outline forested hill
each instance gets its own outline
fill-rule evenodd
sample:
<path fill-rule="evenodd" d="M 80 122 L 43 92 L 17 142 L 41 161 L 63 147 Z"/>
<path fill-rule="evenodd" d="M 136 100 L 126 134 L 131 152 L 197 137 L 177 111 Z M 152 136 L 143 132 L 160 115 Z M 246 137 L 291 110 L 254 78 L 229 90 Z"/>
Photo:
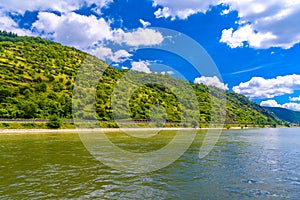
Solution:
<path fill-rule="evenodd" d="M 284 121 L 290 122 L 291 123 L 300 124 L 300 112 L 298 111 L 293 111 L 288 109 L 276 107 L 264 107 L 268 110 L 274 113 L 279 118 Z"/>
<path fill-rule="evenodd" d="M 87 56 L 87 54 L 74 48 L 64 46 L 60 44 L 39 38 L 33 37 L 21 37 L 11 33 L 4 32 L 0 32 L 0 118 L 26 118 L 46 119 L 53 115 L 56 115 L 64 119 L 72 119 L 72 93 L 74 85 L 74 81 L 79 68 Z M 150 119 L 149 110 L 153 104 L 159 104 L 163 106 L 167 112 L 167 121 L 180 121 L 181 111 L 179 103 L 172 91 L 159 84 L 148 84 L 138 88 L 133 94 L 129 102 L 130 108 L 130 116 L 136 119 Z M 268 124 L 275 124 L 280 120 L 272 113 L 256 104 L 250 101 L 244 96 L 226 91 L 227 101 L 226 121 L 229 123 Z M 111 109 L 111 97 L 117 82 L 127 71 L 116 69 L 108 66 L 100 79 L 96 94 L 96 104 L 97 118 L 100 120 L 113 120 Z M 200 116 L 199 121 L 203 123 L 208 123 L 211 119 L 211 98 L 208 87 L 200 84 L 195 84 L 189 83 L 192 87 L 197 95 L 199 103 Z M 172 79 L 173 82 L 180 85 L 184 81 L 165 75 L 157 75 L 153 74 L 150 76 L 162 76 L 159 78 L 168 80 Z M 98 66 L 104 66 L 108 64 L 93 57 L 91 65 Z M 221 92 L 218 88 L 211 88 L 216 95 Z M 88 102 L 83 102 L 83 104 L 88 104 Z M 83 105 L 81 109 L 86 109 Z"/>

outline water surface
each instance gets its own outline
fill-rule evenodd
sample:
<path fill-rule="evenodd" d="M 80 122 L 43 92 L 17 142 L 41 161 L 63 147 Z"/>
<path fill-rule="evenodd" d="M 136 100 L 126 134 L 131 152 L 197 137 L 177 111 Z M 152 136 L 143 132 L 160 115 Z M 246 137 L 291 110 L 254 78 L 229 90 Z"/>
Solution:
<path fill-rule="evenodd" d="M 84 199 L 88 198 L 109 199 L 250 199 L 300 199 L 300 129 L 254 129 L 246 130 L 224 131 L 217 144 L 209 155 L 202 159 L 198 158 L 199 149 L 203 138 L 203 132 L 199 132 L 195 141 L 184 155 L 174 163 L 163 169 L 147 174 L 136 174 L 120 172 L 104 165 L 93 158 L 85 148 L 77 134 L 46 134 L 12 135 L 0 135 L 0 199 L 42 199 L 61 198 Z M 129 137 L 117 137 L 117 134 L 110 135 L 113 142 L 124 149 L 143 152 L 163 147 L 174 136 L 174 132 L 161 132 L 160 136 L 156 136 L 144 142 L 130 139 Z"/>

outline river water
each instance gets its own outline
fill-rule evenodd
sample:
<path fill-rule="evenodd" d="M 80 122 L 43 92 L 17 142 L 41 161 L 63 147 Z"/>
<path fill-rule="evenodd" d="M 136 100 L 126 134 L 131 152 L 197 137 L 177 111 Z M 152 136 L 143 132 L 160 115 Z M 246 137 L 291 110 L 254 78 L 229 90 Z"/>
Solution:
<path fill-rule="evenodd" d="M 300 129 L 250 129 L 248 130 L 234 130 L 224 131 L 213 150 L 203 159 L 198 158 L 199 149 L 202 141 L 204 133 L 200 131 L 191 147 L 175 162 L 164 168 L 154 172 L 142 174 L 127 173 L 112 169 L 102 164 L 93 157 L 85 148 L 77 134 L 50 134 L 0 135 L 0 199 L 84 199 L 88 198 L 103 199 L 300 199 Z M 134 146 L 137 150 L 141 144 L 133 143 L 125 140 L 119 140 L 120 145 Z M 161 132 L 159 140 L 167 140 L 173 133 Z M 157 144 L 161 148 L 156 139 L 155 143 L 148 145 L 152 148 Z M 164 135 L 169 135 L 165 139 Z"/>

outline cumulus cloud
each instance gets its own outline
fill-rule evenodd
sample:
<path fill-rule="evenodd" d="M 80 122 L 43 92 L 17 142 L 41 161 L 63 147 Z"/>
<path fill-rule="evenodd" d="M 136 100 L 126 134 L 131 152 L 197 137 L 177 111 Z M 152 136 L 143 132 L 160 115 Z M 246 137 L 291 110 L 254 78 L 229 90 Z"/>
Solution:
<path fill-rule="evenodd" d="M 262 101 L 260 104 L 260 106 L 265 107 L 283 107 L 279 104 L 278 104 L 276 100 L 268 100 L 266 101 Z"/>
<path fill-rule="evenodd" d="M 129 59 L 132 55 L 133 54 L 131 54 L 125 50 L 119 50 L 115 52 L 114 53 L 111 59 L 113 62 L 123 62 Z"/>
<path fill-rule="evenodd" d="M 15 21 L 0 10 L 0 30 L 5 30 L 9 32 L 13 32 L 17 34 L 22 36 L 27 35 L 32 36 L 35 35 L 28 30 L 23 29 L 19 28 L 17 23 Z"/>
<path fill-rule="evenodd" d="M 222 32 L 222 36 L 220 40 L 220 42 L 226 43 L 232 48 L 242 47 L 244 46 L 244 42 L 248 42 L 249 46 L 256 48 L 259 48 L 263 46 L 268 46 L 267 42 L 273 39 L 277 39 L 275 38 L 277 37 L 270 32 L 263 33 L 257 32 L 253 29 L 252 25 L 246 24 L 248 25 L 243 26 L 239 28 L 235 31 L 233 31 L 233 28 L 228 29 L 224 29 Z"/>
<path fill-rule="evenodd" d="M 228 84 L 225 84 L 220 81 L 218 77 L 214 76 L 213 77 L 209 77 L 201 76 L 202 77 L 195 78 L 194 83 L 199 84 L 203 84 L 209 86 L 214 86 L 224 90 L 228 90 Z"/>
<path fill-rule="evenodd" d="M 286 103 L 282 105 L 282 107 L 288 109 L 296 111 L 300 111 L 300 104 L 298 103 Z"/>
<path fill-rule="evenodd" d="M 38 0 L 33 1 L 29 0 L 12 0 L 8 1 L 0 1 L 0 28 L 3 30 L 15 32 L 19 35 L 36 35 L 57 41 L 63 44 L 76 47 L 84 50 L 96 44 L 100 41 L 105 39 L 109 39 L 111 36 L 110 24 L 102 18 L 100 19 L 93 15 L 87 16 L 77 14 L 73 11 L 77 10 L 84 6 L 94 5 L 94 9 L 102 10 L 100 9 L 110 4 L 114 0 L 54 0 L 50 1 Z M 8 13 L 15 13 L 24 14 L 26 11 L 39 11 L 38 16 L 38 20 L 34 22 L 30 30 L 21 29 L 15 21 L 11 19 Z M 60 15 L 54 13 L 49 11 L 57 11 L 61 13 Z"/>
<path fill-rule="evenodd" d="M 21 1 L 15 0 L 5 2 L 0 1 L 0 29 L 17 33 L 19 35 L 34 35 L 48 38 L 66 45 L 73 46 L 84 50 L 102 40 L 111 38 L 110 24 L 102 18 L 99 19 L 92 15 L 88 16 L 80 15 L 71 11 L 77 10 L 84 6 L 95 5 L 99 11 L 113 1 L 111 0 L 56 0 L 49 1 L 35 0 L 36 1 L 26 0 Z M 38 16 L 38 20 L 32 24 L 31 30 L 20 29 L 18 25 L 7 13 L 15 13 L 24 14 L 27 11 L 39 11 Z M 49 11 L 57 11 L 61 13 L 60 15 L 54 13 Z"/>
<path fill-rule="evenodd" d="M 132 32 L 124 32 L 123 30 L 119 29 L 113 33 L 114 37 L 113 40 L 118 43 L 121 44 L 123 43 L 129 46 L 135 46 L 133 47 L 142 46 L 148 46 L 157 45 L 162 43 L 164 39 L 161 33 L 157 31 L 152 29 L 142 28 L 138 28 L 138 29 Z"/>
<path fill-rule="evenodd" d="M 250 47 L 257 48 L 262 48 L 264 49 L 272 47 L 280 47 L 286 49 L 293 47 L 296 44 L 300 42 L 300 27 L 298 27 L 300 15 L 300 1 L 288 0 L 280 0 L 266 1 L 254 0 L 248 1 L 226 0 L 221 1 L 221 2 L 230 6 L 230 9 L 238 11 L 239 18 L 238 22 L 239 26 L 235 31 L 231 28 L 223 30 L 222 35 L 221 42 L 227 43 L 230 47 L 234 48 L 242 46 L 242 42 L 247 42 Z M 244 32 L 245 36 L 241 36 Z"/>
<path fill-rule="evenodd" d="M 260 105 L 264 107 L 277 107 L 284 108 L 296 111 L 300 111 L 300 104 L 296 103 L 287 103 L 280 105 L 282 104 L 277 103 L 277 101 L 275 100 L 269 100 L 265 101 L 262 101 Z"/>
<path fill-rule="evenodd" d="M 91 46 L 96 45 L 100 42 L 107 41 L 112 41 L 117 43 L 135 47 L 145 45 L 143 46 L 148 46 L 160 44 L 163 40 L 163 37 L 161 33 L 152 29 L 144 28 L 140 28 L 134 31 L 126 32 L 122 29 L 112 30 L 109 23 L 103 18 L 98 18 L 93 15 L 88 16 L 82 15 L 72 12 L 67 13 L 60 15 L 48 12 L 40 12 L 38 15 L 38 20 L 33 23 L 32 28 L 34 31 L 47 38 L 52 39 L 63 44 L 76 47 L 82 49 L 86 49 Z M 125 55 L 125 51 L 120 51 L 110 57 L 112 60 L 115 56 L 120 57 L 129 57 L 129 54 Z M 100 51 L 104 51 L 104 49 L 100 49 L 95 53 L 100 56 Z M 103 55 L 98 57 L 103 58 Z M 113 59 L 115 60 L 119 58 Z"/>
<path fill-rule="evenodd" d="M 293 47 L 296 44 L 300 42 L 300 28 L 299 24 L 300 14 L 300 1 L 290 0 L 275 0 L 269 1 L 253 0 L 249 1 L 231 0 L 209 0 L 205 1 L 193 0 L 186 1 L 178 0 L 154 0 L 153 6 L 158 8 L 154 13 L 157 18 L 170 18 L 171 20 L 180 19 L 186 19 L 191 15 L 198 13 L 205 13 L 213 6 L 222 4 L 228 6 L 228 9 L 223 10 L 220 14 L 225 15 L 232 11 L 238 11 L 237 28 L 229 27 L 223 30 L 220 42 L 226 43 L 232 48 L 241 47 L 247 45 L 253 48 L 260 48 L 264 49 L 272 47 L 280 47 L 286 49 Z"/>
<path fill-rule="evenodd" d="M 17 12 L 22 14 L 26 11 L 50 11 L 48 10 L 54 11 L 58 11 L 63 13 L 72 11 L 77 10 L 83 6 L 85 5 L 89 6 L 93 4 L 97 6 L 99 8 L 101 8 L 107 5 L 114 0 L 53 0 L 49 1 L 41 0 L 10 0 L 8 1 L 0 1 L 0 7 L 1 7 L 6 10 L 12 12 Z"/>
<path fill-rule="evenodd" d="M 140 21 L 140 22 L 143 26 L 145 28 L 151 25 L 151 23 L 143 20 L 143 19 L 138 20 Z"/>
<path fill-rule="evenodd" d="M 132 62 L 131 65 L 132 65 L 131 70 L 141 72 L 147 73 L 151 73 L 151 71 L 149 67 L 150 63 L 146 61 L 140 61 L 136 62 Z"/>
<path fill-rule="evenodd" d="M 300 96 L 296 97 L 289 97 L 289 100 L 293 102 L 300 102 Z"/>
<path fill-rule="evenodd" d="M 110 48 L 104 47 L 100 46 L 102 47 L 99 47 L 95 49 L 91 52 L 91 54 L 99 58 L 100 59 L 105 60 L 109 58 L 113 55 L 112 49 Z"/>
<path fill-rule="evenodd" d="M 80 15 L 72 12 L 64 14 L 60 16 L 53 13 L 45 12 L 40 12 L 38 15 L 38 19 L 32 26 L 35 30 L 41 34 L 65 45 L 74 46 L 78 48 L 84 49 L 98 43 L 97 41 L 111 38 L 111 33 L 110 26 L 103 18 L 97 19 L 94 15 L 86 16 Z"/>
<path fill-rule="evenodd" d="M 154 0 L 153 7 L 161 6 L 164 8 L 158 8 L 155 13 L 154 13 L 157 18 L 163 18 L 161 17 L 167 18 L 171 17 L 172 20 L 175 20 L 177 18 L 182 19 L 186 19 L 191 15 L 196 13 L 201 12 L 205 13 L 209 9 L 211 5 L 217 5 L 219 1 L 217 0 L 208 0 L 204 1 L 194 0 L 185 1 L 179 0 Z"/>
<path fill-rule="evenodd" d="M 129 59 L 132 55 L 133 54 L 131 54 L 125 50 L 122 49 L 115 52 L 113 52 L 111 48 L 101 46 L 97 48 L 93 50 L 92 50 L 91 54 L 99 58 L 108 62 L 123 62 Z"/>
<path fill-rule="evenodd" d="M 300 75 L 293 74 L 293 75 L 282 76 L 278 76 L 275 78 L 269 79 L 265 79 L 261 77 L 253 77 L 250 81 L 241 83 L 237 86 L 233 87 L 233 91 L 237 93 L 242 94 L 248 97 L 253 98 L 272 98 L 277 96 L 281 96 L 287 94 L 291 94 L 296 90 L 300 89 Z"/>

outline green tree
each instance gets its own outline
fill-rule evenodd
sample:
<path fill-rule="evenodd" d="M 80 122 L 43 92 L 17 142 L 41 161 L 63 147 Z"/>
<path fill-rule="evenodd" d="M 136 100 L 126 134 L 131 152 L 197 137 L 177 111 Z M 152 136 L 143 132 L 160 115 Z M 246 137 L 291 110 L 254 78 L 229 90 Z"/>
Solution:
<path fill-rule="evenodd" d="M 9 113 L 6 109 L 0 108 L 0 118 L 9 118 L 10 117 Z"/>
<path fill-rule="evenodd" d="M 38 108 L 38 107 L 34 102 L 30 101 L 23 101 L 19 102 L 19 110 L 23 111 L 20 117 L 19 115 L 18 117 L 25 118 L 34 118 L 36 115 Z"/>
<path fill-rule="evenodd" d="M 198 125 L 197 121 L 193 121 L 192 120 L 191 125 L 193 128 L 197 128 Z"/>
<path fill-rule="evenodd" d="M 43 83 L 38 83 L 35 88 L 37 90 L 35 91 L 42 92 L 46 92 L 47 88 L 47 87 L 46 83 L 42 82 Z"/>
<path fill-rule="evenodd" d="M 290 123 L 289 122 L 285 122 L 284 125 L 286 127 L 290 127 Z"/>
<path fill-rule="evenodd" d="M 60 117 L 56 115 L 52 115 L 52 117 L 51 115 L 47 123 L 47 127 L 50 128 L 57 129 L 61 127 L 62 123 L 62 121 Z"/>

